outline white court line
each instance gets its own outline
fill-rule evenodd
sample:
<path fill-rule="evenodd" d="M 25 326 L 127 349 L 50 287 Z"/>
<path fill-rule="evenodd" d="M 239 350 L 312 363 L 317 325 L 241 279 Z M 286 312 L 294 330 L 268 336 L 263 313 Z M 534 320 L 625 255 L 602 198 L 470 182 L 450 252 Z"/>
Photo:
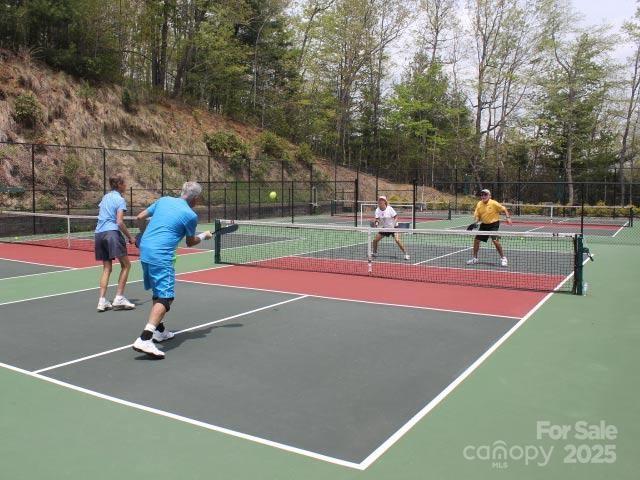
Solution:
<path fill-rule="evenodd" d="M 222 322 L 248 315 L 264 310 L 306 298 L 308 295 L 303 295 L 295 298 L 272 304 L 230 316 L 210 322 L 191 327 L 178 331 L 174 332 L 176 335 Z M 33 371 L 33 373 L 37 374 L 84 361 L 87 360 L 103 356 L 126 349 L 132 346 L 132 344 L 128 344 L 123 346 L 83 357 Z"/>
<path fill-rule="evenodd" d="M 493 353 L 512 335 L 556 292 L 573 276 L 573 272 L 567 276 L 555 287 L 554 291 L 550 292 L 535 305 L 530 311 L 466 369 L 451 383 L 406 423 L 360 463 L 364 470 L 367 468 L 379 458 L 423 418 L 440 403 L 459 385 L 468 377 Z"/>
<path fill-rule="evenodd" d="M 478 316 L 478 315 L 501 318 L 506 318 L 520 320 L 522 317 L 485 313 L 474 311 L 467 311 L 447 309 L 432 307 L 419 306 L 404 304 L 400 304 L 362 300 L 327 296 L 305 293 L 306 297 L 338 301 L 367 304 L 371 305 L 395 307 L 413 309 L 463 314 Z M 294 295 L 302 295 L 302 292 L 295 292 L 261 288 L 233 285 L 221 283 L 214 283 L 190 280 L 176 279 L 181 282 L 201 285 L 222 287 L 247 290 L 274 293 Z"/>
<path fill-rule="evenodd" d="M 610 237 L 616 237 L 616 235 L 626 227 L 628 227 L 628 223 L 627 221 L 624 225 L 620 226 L 620 228 Z"/>
<path fill-rule="evenodd" d="M 214 425 L 155 408 L 139 404 L 78 386 L 36 373 L 2 363 L 0 363 L 0 367 L 53 384 L 118 404 L 186 423 L 220 433 L 250 441 L 256 443 L 312 458 L 337 465 L 359 470 L 364 470 L 362 465 L 284 444 L 270 440 Z"/>
<path fill-rule="evenodd" d="M 439 259 L 443 258 L 463 252 L 471 249 L 474 247 L 466 247 L 466 248 L 448 253 L 446 254 L 424 260 L 420 262 L 414 263 L 412 264 L 415 265 L 419 265 L 425 263 L 426 263 Z"/>
<path fill-rule="evenodd" d="M 99 286 L 88 288 L 56 293 L 36 297 L 32 297 L 0 303 L 0 306 L 8 305 L 12 304 L 37 300 L 59 296 L 66 295 L 99 289 Z M 142 280 L 131 280 L 126 283 L 129 284 L 142 282 Z M 108 287 L 112 287 L 117 285 L 117 283 L 113 283 L 108 285 Z"/>
<path fill-rule="evenodd" d="M 0 260 L 12 262 L 16 262 L 23 263 L 40 266 L 54 267 L 57 268 L 75 269 L 77 268 L 67 266 L 51 264 L 38 262 L 34 262 L 22 260 L 6 258 L 4 257 L 0 257 Z M 84 268 L 88 268 L 86 267 L 81 267 Z"/>

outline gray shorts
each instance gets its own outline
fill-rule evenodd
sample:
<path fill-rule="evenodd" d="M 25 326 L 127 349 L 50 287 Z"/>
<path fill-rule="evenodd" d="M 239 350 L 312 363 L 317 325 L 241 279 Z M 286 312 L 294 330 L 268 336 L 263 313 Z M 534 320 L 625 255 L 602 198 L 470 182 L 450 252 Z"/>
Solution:
<path fill-rule="evenodd" d="M 123 257 L 127 255 L 127 250 L 125 238 L 119 231 L 113 230 L 102 232 L 95 234 L 95 259 L 101 261 L 111 260 Z"/>

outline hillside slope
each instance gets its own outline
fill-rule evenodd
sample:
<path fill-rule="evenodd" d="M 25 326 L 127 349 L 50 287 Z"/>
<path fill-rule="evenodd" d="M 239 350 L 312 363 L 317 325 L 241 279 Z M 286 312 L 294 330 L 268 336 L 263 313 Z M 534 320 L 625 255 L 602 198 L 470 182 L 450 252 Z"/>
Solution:
<path fill-rule="evenodd" d="M 63 72 L 56 72 L 24 53 L 16 54 L 0 50 L 0 142 L 23 142 L 43 145 L 37 149 L 37 188 L 54 191 L 62 188 L 71 180 L 78 189 L 101 191 L 102 185 L 101 151 L 50 147 L 44 145 L 53 144 L 108 148 L 113 149 L 176 152 L 203 155 L 210 155 L 204 135 L 223 131 L 233 133 L 247 144 L 250 158 L 258 153 L 263 132 L 258 128 L 237 122 L 194 106 L 163 97 L 138 102 L 127 110 L 123 101 L 123 88 L 115 85 L 90 85 Z M 157 153 L 109 152 L 109 172 L 117 170 L 129 175 L 131 187 L 138 189 L 158 189 L 160 173 Z M 29 187 L 31 176 L 30 151 L 25 147 L 0 144 L 0 185 Z M 164 174 L 171 189 L 187 178 L 204 179 L 201 166 L 205 160 L 182 155 L 167 163 Z M 233 169 L 225 159 L 213 157 L 211 161 L 211 180 L 218 181 L 247 178 L 247 168 Z M 295 160 L 298 147 L 283 140 L 282 143 L 292 159 L 284 175 L 287 180 L 309 180 L 309 167 L 303 162 Z M 334 180 L 334 166 L 326 159 L 315 157 L 313 161 L 314 180 Z M 380 192 L 397 192 L 396 199 L 406 201 L 411 185 L 398 185 L 379 179 Z M 360 174 L 360 199 L 372 199 L 375 194 L 375 177 Z M 32 125 L 19 116 L 20 104 L 26 97 L 32 98 L 37 119 Z M 262 172 L 263 179 L 279 179 L 281 175 L 280 161 L 272 161 Z M 337 180 L 353 180 L 357 172 L 343 167 L 338 167 Z M 438 191 L 426 189 L 419 194 L 421 199 L 434 199 L 443 197 Z"/>

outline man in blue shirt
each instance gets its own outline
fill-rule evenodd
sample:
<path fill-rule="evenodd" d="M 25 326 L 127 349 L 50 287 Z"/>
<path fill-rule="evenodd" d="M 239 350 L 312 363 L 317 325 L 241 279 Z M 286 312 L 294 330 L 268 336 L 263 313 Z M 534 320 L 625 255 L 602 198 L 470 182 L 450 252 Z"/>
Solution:
<path fill-rule="evenodd" d="M 180 241 L 185 237 L 187 246 L 192 247 L 204 240 L 213 238 L 211 232 L 204 232 L 196 235 L 197 215 L 193 210 L 202 191 L 201 186 L 195 182 L 187 182 L 183 184 L 180 198 L 162 197 L 137 216 L 140 229 L 144 232 L 140 241 L 140 258 L 143 271 L 145 290 L 152 290 L 153 303 L 148 321 L 141 335 L 134 342 L 133 349 L 159 359 L 164 358 L 164 353 L 155 346 L 154 341 L 161 342 L 172 338 L 174 334 L 166 329 L 162 322 L 174 299 L 175 273 L 173 262 L 174 253 Z M 147 226 L 146 221 L 148 217 L 152 217 Z"/>
<path fill-rule="evenodd" d="M 125 178 L 121 175 L 115 175 L 109 178 L 109 183 L 112 190 L 104 195 L 99 205 L 99 212 L 97 226 L 95 232 L 95 259 L 103 262 L 103 269 L 100 279 L 99 299 L 97 308 L 98 312 L 103 312 L 112 308 L 120 310 L 124 309 L 129 310 L 135 308 L 134 304 L 128 301 L 123 295 L 131 265 L 128 256 L 125 235 L 132 245 L 134 241 L 127 228 L 124 221 L 124 213 L 127 209 L 126 202 L 122 195 L 126 190 Z M 117 258 L 121 266 L 116 293 L 113 303 L 106 300 L 106 293 L 113 262 Z"/>

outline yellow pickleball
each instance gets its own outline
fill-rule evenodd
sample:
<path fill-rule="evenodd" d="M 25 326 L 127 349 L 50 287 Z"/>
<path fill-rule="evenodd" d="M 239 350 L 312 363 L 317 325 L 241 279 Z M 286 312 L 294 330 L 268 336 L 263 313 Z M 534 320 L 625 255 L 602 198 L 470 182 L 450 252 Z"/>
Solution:
<path fill-rule="evenodd" d="M 269 198 L 272 200 L 276 200 L 277 198 L 277 193 L 274 191 L 273 191 L 269 193 Z"/>

